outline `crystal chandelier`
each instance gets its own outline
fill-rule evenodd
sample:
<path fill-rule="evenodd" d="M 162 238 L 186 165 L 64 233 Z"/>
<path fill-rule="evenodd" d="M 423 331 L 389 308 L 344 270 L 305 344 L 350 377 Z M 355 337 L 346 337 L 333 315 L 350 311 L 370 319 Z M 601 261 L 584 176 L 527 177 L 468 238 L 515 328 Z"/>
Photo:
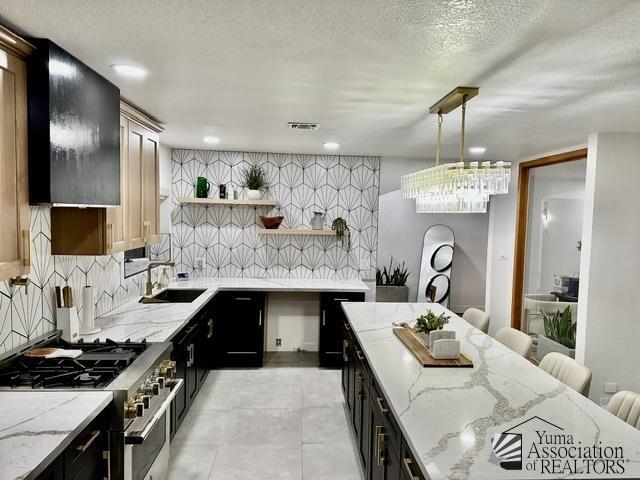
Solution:
<path fill-rule="evenodd" d="M 430 108 L 430 113 L 438 114 L 438 129 L 436 147 L 436 166 L 402 176 L 401 185 L 404 199 L 415 199 L 417 213 L 485 213 L 490 195 L 507 193 L 511 174 L 510 162 L 471 162 L 465 165 L 464 156 L 466 101 L 478 94 L 478 88 L 458 87 Z M 440 152 L 443 115 L 458 107 L 462 106 L 462 123 L 459 162 L 440 164 Z"/>

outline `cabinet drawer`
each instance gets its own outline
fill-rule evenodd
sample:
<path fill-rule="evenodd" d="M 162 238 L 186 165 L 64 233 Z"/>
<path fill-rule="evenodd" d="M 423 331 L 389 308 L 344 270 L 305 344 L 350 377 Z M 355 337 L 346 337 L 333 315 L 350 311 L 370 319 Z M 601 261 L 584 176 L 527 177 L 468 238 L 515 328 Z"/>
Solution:
<path fill-rule="evenodd" d="M 425 480 L 425 478 L 416 462 L 416 461 L 404 439 L 403 438 L 402 446 L 401 465 L 403 477 L 407 480 Z"/>
<path fill-rule="evenodd" d="M 102 471 L 102 459 L 103 451 L 107 450 L 107 432 L 101 416 L 81 432 L 64 451 L 64 462 L 65 478 L 73 478 L 78 474 L 84 471 L 84 475 L 77 478 L 93 478 L 85 475 L 88 472 Z"/>
<path fill-rule="evenodd" d="M 371 374 L 371 385 L 370 392 L 372 407 L 373 408 L 377 409 L 381 417 L 390 442 L 393 446 L 396 452 L 400 452 L 400 446 L 402 435 L 398 425 L 395 420 L 385 397 L 375 379 Z"/>

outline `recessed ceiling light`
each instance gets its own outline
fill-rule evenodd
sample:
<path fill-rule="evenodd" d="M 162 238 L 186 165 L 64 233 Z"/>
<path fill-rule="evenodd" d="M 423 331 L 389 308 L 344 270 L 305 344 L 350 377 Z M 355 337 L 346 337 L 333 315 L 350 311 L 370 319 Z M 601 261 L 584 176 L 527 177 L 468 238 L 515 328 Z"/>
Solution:
<path fill-rule="evenodd" d="M 325 142 L 323 143 L 323 147 L 326 149 L 333 150 L 338 149 L 340 146 L 340 144 L 336 142 L 328 141 L 330 142 Z"/>
<path fill-rule="evenodd" d="M 125 76 L 133 78 L 143 78 L 147 75 L 147 71 L 143 68 L 131 65 L 125 65 L 118 64 L 114 65 L 109 66 L 119 74 Z"/>
<path fill-rule="evenodd" d="M 475 147 L 470 147 L 469 149 L 469 153 L 475 155 L 481 155 L 485 153 L 486 151 L 486 147 L 477 146 Z"/>
<path fill-rule="evenodd" d="M 208 144 L 218 144 L 220 140 L 218 137 L 212 136 L 205 136 L 204 138 L 203 136 L 203 141 Z"/>

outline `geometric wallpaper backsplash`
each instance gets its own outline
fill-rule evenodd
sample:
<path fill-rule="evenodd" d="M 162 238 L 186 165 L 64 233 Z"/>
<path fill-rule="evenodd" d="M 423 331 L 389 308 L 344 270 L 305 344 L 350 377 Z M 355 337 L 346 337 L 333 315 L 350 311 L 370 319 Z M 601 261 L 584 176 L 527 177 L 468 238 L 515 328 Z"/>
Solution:
<path fill-rule="evenodd" d="M 94 286 L 96 315 L 102 315 L 118 307 L 141 293 L 146 280 L 143 273 L 124 279 L 124 256 L 123 252 L 104 256 L 51 256 L 50 208 L 31 206 L 30 211 L 30 226 L 32 233 L 32 263 L 29 276 L 30 282 L 27 292 L 23 287 L 9 287 L 8 281 L 0 281 L 0 354 L 22 345 L 31 339 L 55 330 L 55 312 L 54 287 L 68 285 L 72 287 L 75 303 L 80 312 L 82 308 L 81 289 L 88 284 Z"/>
<path fill-rule="evenodd" d="M 380 168 L 380 157 L 286 154 L 175 149 L 172 153 L 172 249 L 177 272 L 188 272 L 193 277 L 344 278 L 374 278 L 376 265 Z M 239 186 L 242 181 L 242 171 L 251 165 L 261 165 L 266 171 L 270 188 L 265 197 L 278 201 L 277 207 L 230 206 L 191 204 L 179 205 L 178 197 L 193 197 L 196 177 L 206 177 L 211 184 L 210 197 L 218 197 L 220 184 L 227 184 L 227 193 L 236 188 L 244 199 L 245 193 Z M 315 210 L 325 214 L 325 228 L 330 228 L 333 219 L 339 216 L 345 218 L 351 233 L 351 249 L 347 251 L 334 236 L 290 235 L 259 235 L 255 230 L 262 226 L 258 216 L 285 216 L 281 228 L 310 228 L 310 220 Z M 204 259 L 205 268 L 197 270 L 198 259 Z"/>

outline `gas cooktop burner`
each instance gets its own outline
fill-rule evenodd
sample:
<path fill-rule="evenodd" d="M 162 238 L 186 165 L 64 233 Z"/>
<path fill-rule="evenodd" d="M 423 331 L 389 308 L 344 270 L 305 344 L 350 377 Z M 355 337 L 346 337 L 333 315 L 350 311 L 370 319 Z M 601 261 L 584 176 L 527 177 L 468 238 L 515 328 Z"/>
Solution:
<path fill-rule="evenodd" d="M 83 350 L 83 354 L 74 359 L 64 358 L 47 359 L 19 356 L 0 366 L 0 387 L 58 388 L 62 387 L 83 388 L 101 388 L 107 385 L 135 360 L 147 347 L 146 341 L 138 343 L 128 341 L 124 342 L 115 342 L 108 339 L 104 342 L 95 341 L 91 343 L 68 343 L 60 338 L 46 344 L 46 347 L 54 347 Z"/>

